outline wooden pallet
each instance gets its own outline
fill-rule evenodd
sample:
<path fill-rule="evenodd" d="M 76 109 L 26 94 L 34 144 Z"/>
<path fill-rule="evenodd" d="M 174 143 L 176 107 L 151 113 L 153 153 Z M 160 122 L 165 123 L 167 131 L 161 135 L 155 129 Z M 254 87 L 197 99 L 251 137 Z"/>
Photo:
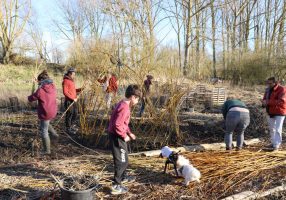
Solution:
<path fill-rule="evenodd" d="M 197 85 L 195 91 L 198 93 L 206 93 L 207 92 L 207 88 L 206 85 L 200 84 L 201 85 Z"/>
<path fill-rule="evenodd" d="M 212 105 L 222 105 L 225 101 L 227 97 L 227 94 L 225 88 L 217 87 L 213 89 L 212 94 Z"/>

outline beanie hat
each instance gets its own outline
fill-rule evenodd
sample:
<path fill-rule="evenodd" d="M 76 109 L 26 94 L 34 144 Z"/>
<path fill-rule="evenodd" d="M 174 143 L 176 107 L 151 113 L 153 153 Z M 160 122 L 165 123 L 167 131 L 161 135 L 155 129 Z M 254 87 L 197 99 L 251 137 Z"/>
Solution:
<path fill-rule="evenodd" d="M 75 72 L 75 68 L 72 67 L 68 69 L 67 73 L 70 73 Z"/>

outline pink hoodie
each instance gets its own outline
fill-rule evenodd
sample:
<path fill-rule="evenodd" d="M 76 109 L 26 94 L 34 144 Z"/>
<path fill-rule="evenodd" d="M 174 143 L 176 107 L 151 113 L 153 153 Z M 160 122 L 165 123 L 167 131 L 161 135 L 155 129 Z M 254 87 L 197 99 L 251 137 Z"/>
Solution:
<path fill-rule="evenodd" d="M 128 125 L 130 121 L 130 109 L 129 104 L 122 100 L 117 104 L 115 109 L 113 111 L 109 122 L 108 131 L 110 134 L 114 134 L 124 139 L 128 135 L 126 134 L 131 133 Z"/>

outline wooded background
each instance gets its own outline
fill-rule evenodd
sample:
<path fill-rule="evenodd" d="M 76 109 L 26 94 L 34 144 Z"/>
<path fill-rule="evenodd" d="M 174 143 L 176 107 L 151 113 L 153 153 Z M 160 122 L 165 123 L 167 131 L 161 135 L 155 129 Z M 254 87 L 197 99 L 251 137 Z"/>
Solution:
<path fill-rule="evenodd" d="M 178 74 L 190 78 L 198 80 L 214 77 L 220 77 L 231 80 L 234 84 L 243 83 L 262 83 L 267 76 L 275 75 L 282 81 L 286 75 L 285 48 L 285 30 L 286 0 L 133 0 L 59 0 L 57 4 L 57 16 L 51 17 L 51 25 L 64 39 L 68 40 L 69 44 L 64 50 L 56 46 L 47 47 L 43 35 L 43 31 L 37 19 L 37 10 L 33 9 L 33 0 L 0 0 L 0 24 L 1 62 L 5 64 L 12 62 L 22 64 L 32 59 L 41 59 L 47 62 L 70 65 L 79 67 L 99 70 L 113 65 L 109 62 L 110 55 L 121 61 L 120 65 L 126 66 L 136 71 L 143 77 L 148 73 L 159 73 L 163 71 Z M 172 42 L 167 39 L 171 33 L 173 37 Z M 166 32 L 164 27 L 169 27 L 170 31 Z"/>

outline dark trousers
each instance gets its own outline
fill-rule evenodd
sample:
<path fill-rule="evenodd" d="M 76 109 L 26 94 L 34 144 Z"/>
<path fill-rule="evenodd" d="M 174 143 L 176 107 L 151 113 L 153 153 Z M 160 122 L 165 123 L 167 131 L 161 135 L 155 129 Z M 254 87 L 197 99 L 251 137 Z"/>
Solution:
<path fill-rule="evenodd" d="M 65 110 L 70 109 L 66 112 L 65 121 L 66 127 L 67 129 L 71 128 L 72 125 L 74 125 L 77 118 L 78 112 L 78 110 L 76 102 L 74 104 L 73 101 L 72 100 L 68 100 L 66 99 L 64 103 Z M 73 104 L 69 109 L 69 106 L 73 103 Z"/>
<path fill-rule="evenodd" d="M 113 157 L 114 163 L 114 184 L 121 184 L 122 179 L 123 179 L 126 174 L 126 170 L 128 165 L 128 152 L 127 143 L 121 138 L 111 133 L 109 133 L 110 143 L 110 145 Z"/>
<path fill-rule="evenodd" d="M 139 116 L 140 118 L 143 114 L 145 110 L 146 104 L 150 105 L 150 101 L 148 97 L 143 97 L 142 99 L 141 106 L 139 114 Z"/>
<path fill-rule="evenodd" d="M 145 110 L 146 103 L 144 99 L 142 101 L 140 110 L 139 115 L 141 117 Z"/>

